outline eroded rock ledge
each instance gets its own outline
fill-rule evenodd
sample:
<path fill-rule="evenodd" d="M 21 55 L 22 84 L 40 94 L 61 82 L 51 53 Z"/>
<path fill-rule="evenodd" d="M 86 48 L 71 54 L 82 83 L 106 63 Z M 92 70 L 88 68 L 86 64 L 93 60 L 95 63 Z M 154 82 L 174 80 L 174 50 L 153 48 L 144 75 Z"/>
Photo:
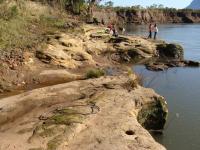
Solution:
<path fill-rule="evenodd" d="M 156 142 L 151 136 L 138 122 L 138 119 L 142 125 L 148 129 L 162 129 L 166 120 L 167 114 L 166 101 L 151 89 L 144 88 L 138 85 L 136 76 L 132 74 L 131 76 L 126 75 L 122 76 L 110 76 L 93 79 L 79 81 L 75 81 L 63 84 L 37 89 L 12 97 L 1 99 L 0 104 L 0 144 L 1 142 L 0 149 L 5 150 L 60 150 L 87 150 L 92 149 L 99 150 L 103 149 L 122 150 L 143 150 L 147 149 L 156 150 L 164 150 L 165 148 Z"/>

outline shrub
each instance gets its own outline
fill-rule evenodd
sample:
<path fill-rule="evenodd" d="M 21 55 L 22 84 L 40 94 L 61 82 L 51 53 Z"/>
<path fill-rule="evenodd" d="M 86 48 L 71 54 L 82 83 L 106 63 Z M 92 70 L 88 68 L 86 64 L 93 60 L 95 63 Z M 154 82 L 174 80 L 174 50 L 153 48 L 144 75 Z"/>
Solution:
<path fill-rule="evenodd" d="M 17 16 L 18 14 L 18 9 L 16 5 L 14 5 L 10 7 L 9 7 L 6 5 L 2 4 L 0 7 L 0 18 L 5 20 L 9 20 Z"/>
<path fill-rule="evenodd" d="M 65 22 L 64 20 L 53 16 L 41 15 L 40 18 L 40 23 L 44 24 L 42 25 L 49 26 L 59 28 L 64 28 Z"/>
<path fill-rule="evenodd" d="M 92 69 L 88 71 L 87 70 L 86 77 L 87 78 L 98 78 L 105 75 L 105 71 L 101 69 Z"/>
<path fill-rule="evenodd" d="M 142 75 L 136 74 L 136 79 L 138 84 L 142 86 L 143 86 L 144 81 L 144 77 Z"/>

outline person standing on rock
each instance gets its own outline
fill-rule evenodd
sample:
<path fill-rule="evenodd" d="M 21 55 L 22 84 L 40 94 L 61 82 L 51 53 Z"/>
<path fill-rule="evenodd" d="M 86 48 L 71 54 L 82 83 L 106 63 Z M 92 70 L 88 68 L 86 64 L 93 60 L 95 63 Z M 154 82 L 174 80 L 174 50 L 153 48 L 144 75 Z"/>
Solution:
<path fill-rule="evenodd" d="M 154 26 L 154 40 L 158 39 L 157 38 L 158 28 L 156 23 Z"/>
<path fill-rule="evenodd" d="M 149 29 L 149 34 L 148 38 L 152 38 L 153 26 L 150 22 Z"/>
<path fill-rule="evenodd" d="M 116 24 L 113 24 L 113 36 L 118 37 L 118 34 Z"/>

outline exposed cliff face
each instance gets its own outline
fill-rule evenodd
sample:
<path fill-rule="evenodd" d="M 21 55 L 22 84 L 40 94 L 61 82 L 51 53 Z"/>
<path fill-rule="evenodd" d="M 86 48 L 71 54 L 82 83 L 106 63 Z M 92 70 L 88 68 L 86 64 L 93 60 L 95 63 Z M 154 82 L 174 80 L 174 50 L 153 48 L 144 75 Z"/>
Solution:
<path fill-rule="evenodd" d="M 193 12 L 175 11 L 170 11 L 152 10 L 140 10 L 136 11 L 132 10 L 133 11 L 119 11 L 117 12 L 118 16 L 122 19 L 126 19 L 126 22 L 133 23 L 148 23 L 153 21 L 161 23 L 193 23 L 200 22 L 200 13 Z"/>
<path fill-rule="evenodd" d="M 186 8 L 195 9 L 200 9 L 200 0 L 193 0 L 189 6 Z"/>
<path fill-rule="evenodd" d="M 94 17 L 98 19 L 100 23 L 100 21 L 104 20 L 105 23 L 112 22 L 114 21 L 120 24 L 129 23 L 134 23 L 139 24 L 148 23 L 153 21 L 159 23 L 200 23 L 200 12 L 192 11 L 183 11 L 163 10 L 126 10 L 122 9 L 124 10 L 113 11 L 109 10 L 96 10 L 94 13 Z"/>

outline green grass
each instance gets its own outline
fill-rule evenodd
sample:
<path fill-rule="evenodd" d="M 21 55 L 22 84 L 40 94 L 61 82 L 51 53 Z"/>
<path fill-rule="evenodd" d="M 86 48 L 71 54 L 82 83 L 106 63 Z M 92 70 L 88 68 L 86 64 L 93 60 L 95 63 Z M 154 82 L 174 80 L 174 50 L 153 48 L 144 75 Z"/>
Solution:
<path fill-rule="evenodd" d="M 101 69 L 90 69 L 92 70 L 88 70 L 86 74 L 86 78 L 89 78 L 87 79 L 92 78 L 98 78 L 105 75 L 105 71 Z"/>
<path fill-rule="evenodd" d="M 48 142 L 47 146 L 47 150 L 56 150 L 62 141 L 62 140 L 61 136 L 58 136 L 54 138 Z"/>
<path fill-rule="evenodd" d="M 4 50 L 16 48 L 20 48 L 24 49 L 28 47 L 35 47 L 39 44 L 41 44 L 44 40 L 46 35 L 50 33 L 54 33 L 60 30 L 64 29 L 65 22 L 67 22 L 66 16 L 60 15 L 58 14 L 62 12 L 55 11 L 53 14 L 49 11 L 49 12 L 45 10 L 44 11 L 36 12 L 36 10 L 28 8 L 27 9 L 25 3 L 26 1 L 24 0 L 20 0 L 19 4 L 18 2 L 17 2 L 11 5 L 12 4 L 7 4 L 2 1 L 0 7 L 0 50 Z M 38 5 L 42 7 L 42 4 Z M 50 5 L 49 8 L 50 10 Z"/>
<path fill-rule="evenodd" d="M 63 28 L 64 28 L 65 23 L 65 19 L 64 21 L 63 19 L 48 15 L 41 15 L 40 18 L 40 23 L 47 27 Z"/>
<path fill-rule="evenodd" d="M 30 43 L 31 45 L 31 38 L 35 35 L 29 32 L 27 27 L 28 23 L 27 21 L 20 17 L 15 17 L 17 18 L 7 21 L 0 19 L 0 48 L 3 49 L 13 47 L 24 47 L 29 45 Z"/>

